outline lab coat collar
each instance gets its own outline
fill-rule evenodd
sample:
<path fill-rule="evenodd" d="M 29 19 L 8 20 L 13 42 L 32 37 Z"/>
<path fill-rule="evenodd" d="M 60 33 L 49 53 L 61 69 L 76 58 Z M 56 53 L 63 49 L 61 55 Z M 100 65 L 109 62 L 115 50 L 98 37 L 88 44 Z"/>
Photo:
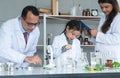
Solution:
<path fill-rule="evenodd" d="M 69 45 L 70 43 L 72 46 L 73 40 L 70 40 L 67 36 L 65 31 L 64 34 Z"/>

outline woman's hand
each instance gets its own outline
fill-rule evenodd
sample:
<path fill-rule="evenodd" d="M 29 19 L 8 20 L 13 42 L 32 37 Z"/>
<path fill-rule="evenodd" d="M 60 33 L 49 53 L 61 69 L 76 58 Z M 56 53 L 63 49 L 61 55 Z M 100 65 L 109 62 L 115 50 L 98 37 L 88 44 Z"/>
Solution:
<path fill-rule="evenodd" d="M 96 29 L 91 29 L 91 35 L 92 37 L 96 37 L 98 32 Z"/>

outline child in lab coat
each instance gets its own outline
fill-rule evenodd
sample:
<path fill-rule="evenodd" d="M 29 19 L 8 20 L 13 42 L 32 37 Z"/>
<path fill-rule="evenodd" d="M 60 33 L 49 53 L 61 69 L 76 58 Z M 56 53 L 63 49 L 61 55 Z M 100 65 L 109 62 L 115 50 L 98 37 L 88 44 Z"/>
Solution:
<path fill-rule="evenodd" d="M 52 44 L 54 51 L 53 55 L 54 57 L 55 64 L 59 65 L 67 63 L 66 62 L 66 60 L 72 60 L 73 62 L 76 61 L 80 60 L 81 56 L 81 51 L 80 42 L 77 38 L 81 35 L 80 31 L 82 27 L 81 26 L 80 22 L 75 20 L 73 20 L 69 21 L 66 25 L 66 26 L 63 32 L 63 33 L 57 36 L 56 35 L 53 41 L 53 44 Z"/>

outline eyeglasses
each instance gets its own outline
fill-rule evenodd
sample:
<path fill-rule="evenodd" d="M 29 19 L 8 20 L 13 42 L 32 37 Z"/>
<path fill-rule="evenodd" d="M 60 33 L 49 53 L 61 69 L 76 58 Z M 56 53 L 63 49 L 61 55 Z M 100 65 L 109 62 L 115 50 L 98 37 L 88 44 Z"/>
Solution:
<path fill-rule="evenodd" d="M 27 25 L 31 27 L 34 26 L 40 25 L 40 22 L 36 23 L 30 23 L 26 21 L 25 21 Z"/>
<path fill-rule="evenodd" d="M 32 26 L 36 26 L 40 25 L 40 22 L 36 23 L 32 23 L 28 22 L 24 19 L 24 20 L 27 25 L 27 26 L 32 27 Z"/>

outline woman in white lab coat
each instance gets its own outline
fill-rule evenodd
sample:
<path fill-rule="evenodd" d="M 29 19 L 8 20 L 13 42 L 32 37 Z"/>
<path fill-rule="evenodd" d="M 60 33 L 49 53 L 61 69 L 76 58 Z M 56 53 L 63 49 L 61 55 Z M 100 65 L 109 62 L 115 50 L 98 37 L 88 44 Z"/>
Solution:
<path fill-rule="evenodd" d="M 4 63 L 10 62 L 14 64 L 16 68 L 17 67 L 25 67 L 29 65 L 29 63 L 39 64 L 41 63 L 41 59 L 37 56 L 34 56 L 34 54 L 36 51 L 36 47 L 39 37 L 40 32 L 39 31 L 38 27 L 36 26 L 38 22 L 39 18 L 39 13 L 37 9 L 33 6 L 26 6 L 23 10 L 21 16 L 15 18 L 7 21 L 4 23 L 3 24 L 0 28 L 0 62 L 6 62 Z M 24 38 L 23 32 L 27 32 L 27 44 Z"/>
<path fill-rule="evenodd" d="M 61 63 L 64 63 L 66 59 L 71 59 L 75 61 L 76 59 L 76 61 L 79 60 L 80 62 L 81 52 L 80 42 L 77 38 L 80 36 L 81 32 L 80 34 L 81 26 L 80 22 L 75 20 L 72 20 L 67 23 L 65 28 L 62 34 L 59 35 L 54 38 L 53 43 L 52 45 L 54 49 L 54 53 L 53 54 L 55 63 L 58 65 Z"/>
<path fill-rule="evenodd" d="M 96 50 L 99 50 L 100 52 L 101 58 L 104 59 L 106 59 L 103 61 L 106 61 L 108 59 L 110 59 L 114 61 L 115 59 L 115 61 L 119 61 L 120 63 L 120 19 L 119 6 L 117 2 L 117 0 L 98 0 L 99 6 L 100 4 L 101 9 L 104 14 L 101 18 L 98 28 L 98 30 L 94 29 L 91 30 L 91 36 L 96 37 Z"/>

